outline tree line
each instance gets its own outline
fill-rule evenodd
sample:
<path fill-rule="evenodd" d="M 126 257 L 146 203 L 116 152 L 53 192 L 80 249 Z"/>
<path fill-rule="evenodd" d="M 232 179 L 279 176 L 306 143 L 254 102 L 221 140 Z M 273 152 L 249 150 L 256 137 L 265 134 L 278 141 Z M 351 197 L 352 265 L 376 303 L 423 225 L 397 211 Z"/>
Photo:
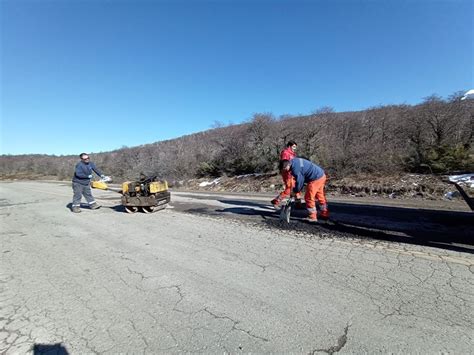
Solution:
<path fill-rule="evenodd" d="M 243 124 L 229 125 L 216 124 L 213 129 L 169 140 L 133 147 L 126 147 L 108 152 L 92 154 L 92 158 L 98 167 L 117 181 L 135 179 L 142 173 L 167 179 L 171 181 L 199 177 L 232 176 L 251 173 L 266 173 L 276 171 L 280 151 L 288 140 L 296 140 L 298 144 L 298 154 L 323 166 L 332 177 L 341 177 L 350 174 L 387 174 L 409 172 L 439 174 L 449 174 L 474 171 L 474 100 L 460 100 L 461 94 L 456 93 L 447 98 L 432 95 L 416 105 L 389 105 L 374 107 L 362 111 L 337 113 L 329 107 L 324 107 L 309 115 L 276 117 L 270 113 L 257 113 Z M 23 155 L 1 155 L 0 176 L 4 178 L 38 177 L 47 176 L 63 180 L 71 178 L 78 156 Z"/>

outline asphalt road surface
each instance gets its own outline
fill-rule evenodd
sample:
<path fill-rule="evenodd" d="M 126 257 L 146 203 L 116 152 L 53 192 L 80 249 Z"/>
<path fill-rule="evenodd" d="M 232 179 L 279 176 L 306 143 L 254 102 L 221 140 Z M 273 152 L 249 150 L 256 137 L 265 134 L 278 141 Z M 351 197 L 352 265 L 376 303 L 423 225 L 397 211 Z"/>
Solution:
<path fill-rule="evenodd" d="M 294 211 L 290 224 L 280 222 L 267 197 L 172 192 L 172 202 L 166 209 L 152 214 L 127 214 L 120 205 L 118 193 L 94 190 L 94 194 L 103 207 L 95 212 L 84 207 L 81 214 L 69 212 L 72 190 L 68 183 L 2 182 L 0 186 L 1 253 L 0 268 L 0 353 L 174 353 L 181 352 L 204 353 L 370 353 L 471 353 L 474 340 L 474 300 L 473 215 L 467 212 L 423 210 L 332 202 L 330 206 L 334 224 L 313 225 L 303 222 L 304 211 Z"/>

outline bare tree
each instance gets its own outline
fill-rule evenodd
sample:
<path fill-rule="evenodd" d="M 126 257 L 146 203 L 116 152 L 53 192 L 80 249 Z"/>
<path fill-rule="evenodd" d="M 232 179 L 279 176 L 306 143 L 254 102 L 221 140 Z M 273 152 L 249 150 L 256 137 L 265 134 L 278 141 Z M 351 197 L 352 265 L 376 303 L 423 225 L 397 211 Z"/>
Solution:
<path fill-rule="evenodd" d="M 283 115 L 277 119 L 270 113 L 257 113 L 246 123 L 235 125 L 216 124 L 214 129 L 178 138 L 135 147 L 124 147 L 114 151 L 94 154 L 93 159 L 102 170 L 117 180 L 136 179 L 140 172 L 169 179 L 178 179 L 196 176 L 214 176 L 273 171 L 276 167 L 281 150 L 289 140 L 296 140 L 298 144 L 298 155 L 308 158 L 324 166 L 333 175 L 364 172 L 377 173 L 400 171 L 438 172 L 443 173 L 454 171 L 474 171 L 474 102 L 470 100 L 460 101 L 458 92 L 446 99 L 433 95 L 417 105 L 398 105 L 374 107 L 358 112 L 335 113 L 331 107 L 323 107 L 306 116 Z M 0 178 L 56 176 L 61 179 L 70 179 L 78 156 L 52 156 L 31 154 L 18 156 L 6 155 L 0 156 Z"/>

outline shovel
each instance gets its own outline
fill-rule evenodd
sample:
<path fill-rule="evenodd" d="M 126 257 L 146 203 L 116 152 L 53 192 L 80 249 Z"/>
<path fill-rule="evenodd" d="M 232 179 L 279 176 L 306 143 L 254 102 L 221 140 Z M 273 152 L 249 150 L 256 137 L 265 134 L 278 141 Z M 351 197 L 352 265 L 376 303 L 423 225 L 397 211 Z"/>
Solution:
<path fill-rule="evenodd" d="M 291 211 L 291 208 L 294 202 L 294 198 L 288 198 L 285 204 L 281 209 L 280 214 L 280 220 L 282 221 L 286 221 L 287 224 L 289 224 Z"/>

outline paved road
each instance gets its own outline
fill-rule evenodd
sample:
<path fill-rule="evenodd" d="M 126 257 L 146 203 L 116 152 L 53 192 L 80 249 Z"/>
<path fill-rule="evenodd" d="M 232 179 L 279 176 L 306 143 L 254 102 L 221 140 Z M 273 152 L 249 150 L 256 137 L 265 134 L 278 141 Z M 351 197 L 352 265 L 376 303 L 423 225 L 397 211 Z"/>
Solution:
<path fill-rule="evenodd" d="M 293 231 L 303 231 L 313 233 L 320 233 L 330 232 L 337 237 L 354 236 L 379 240 L 394 241 L 466 252 L 474 252 L 474 215 L 464 203 L 458 204 L 452 204 L 451 209 L 437 208 L 435 203 L 428 204 L 424 201 L 410 201 L 411 207 L 403 206 L 404 200 L 388 200 L 380 201 L 360 200 L 356 203 L 345 200 L 335 200 L 331 198 L 329 204 L 333 223 L 314 226 L 304 222 L 307 213 L 304 207 L 299 210 L 292 210 L 290 225 L 286 226 L 279 223 L 278 214 L 269 204 L 269 200 L 273 197 L 258 195 L 202 193 L 174 192 L 174 207 L 179 211 L 197 214 L 217 216 L 252 221 L 259 224 L 265 224 L 280 229 L 285 227 Z M 433 205 L 433 209 L 426 209 L 426 205 Z"/>
<path fill-rule="evenodd" d="M 0 354 L 26 353 L 34 348 L 39 352 L 66 350 L 70 353 L 283 352 L 309 353 L 414 352 L 429 353 L 438 352 L 471 353 L 474 336 L 474 261 L 472 253 L 419 243 L 388 242 L 359 231 L 364 229 L 333 229 L 322 226 L 309 226 L 297 220 L 289 226 L 280 225 L 265 203 L 252 199 L 222 197 L 217 200 L 174 192 L 171 207 L 154 214 L 125 214 L 118 205 L 118 194 L 95 190 L 95 195 L 105 207 L 96 211 L 85 210 L 80 214 L 71 214 L 67 208 L 73 193 L 69 185 L 32 182 L 0 183 L 1 256 L 0 270 Z M 241 210 L 217 213 L 224 206 Z"/>

